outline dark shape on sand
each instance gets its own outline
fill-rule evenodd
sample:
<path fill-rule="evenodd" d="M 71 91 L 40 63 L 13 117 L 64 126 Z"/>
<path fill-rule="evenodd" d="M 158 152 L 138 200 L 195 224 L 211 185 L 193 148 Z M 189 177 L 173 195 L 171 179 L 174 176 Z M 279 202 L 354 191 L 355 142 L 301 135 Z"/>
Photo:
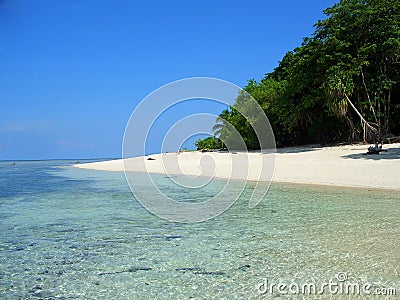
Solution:
<path fill-rule="evenodd" d="M 387 152 L 387 149 L 382 149 L 382 145 L 379 145 L 379 144 L 377 141 L 374 146 L 370 146 L 368 149 L 368 152 L 363 154 L 364 155 L 369 155 L 378 154 L 379 156 L 380 152 Z"/>
<path fill-rule="evenodd" d="M 200 151 L 202 152 L 200 153 L 213 152 L 212 150 L 204 149 Z"/>
<path fill-rule="evenodd" d="M 156 159 L 149 157 L 151 158 L 146 159 L 149 160 L 154 160 Z"/>

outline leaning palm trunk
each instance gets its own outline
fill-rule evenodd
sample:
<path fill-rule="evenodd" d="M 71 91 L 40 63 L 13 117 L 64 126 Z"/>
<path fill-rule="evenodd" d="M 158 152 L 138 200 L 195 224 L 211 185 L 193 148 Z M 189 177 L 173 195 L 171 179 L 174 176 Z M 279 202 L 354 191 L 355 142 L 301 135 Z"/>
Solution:
<path fill-rule="evenodd" d="M 364 143 L 366 143 L 368 139 L 368 129 L 372 132 L 375 140 L 374 139 L 374 143 L 376 139 L 379 139 L 379 130 L 378 130 L 371 125 L 362 115 L 355 106 L 350 99 L 346 93 L 343 94 L 350 105 L 352 107 L 359 117 L 360 117 L 363 128 L 363 139 Z"/>

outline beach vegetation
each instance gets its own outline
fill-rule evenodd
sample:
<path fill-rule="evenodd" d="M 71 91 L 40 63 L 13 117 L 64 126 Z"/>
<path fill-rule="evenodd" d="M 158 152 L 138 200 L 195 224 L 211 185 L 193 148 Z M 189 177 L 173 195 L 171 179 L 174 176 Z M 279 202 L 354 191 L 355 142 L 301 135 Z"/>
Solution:
<path fill-rule="evenodd" d="M 214 137 L 208 137 L 204 139 L 198 139 L 195 143 L 196 148 L 197 146 L 197 150 L 201 150 L 218 149 L 223 147 L 222 143 L 221 142 L 218 138 Z"/>
<path fill-rule="evenodd" d="M 342 0 L 324 11 L 325 19 L 317 21 L 314 26 L 315 30 L 311 36 L 305 38 L 300 46 L 286 53 L 276 68 L 259 81 L 250 79 L 243 90 L 255 98 L 266 114 L 274 131 L 277 146 L 289 146 L 307 144 L 332 144 L 346 142 L 374 142 L 382 139 L 388 134 L 400 134 L 400 0 Z M 238 95 L 236 103 L 221 113 L 217 119 L 214 128 L 215 136 L 228 138 L 234 127 L 240 134 L 249 149 L 259 148 L 256 136 L 248 121 L 234 107 L 239 104 L 244 95 Z M 208 138 L 207 147 L 211 148 L 213 140 Z"/>

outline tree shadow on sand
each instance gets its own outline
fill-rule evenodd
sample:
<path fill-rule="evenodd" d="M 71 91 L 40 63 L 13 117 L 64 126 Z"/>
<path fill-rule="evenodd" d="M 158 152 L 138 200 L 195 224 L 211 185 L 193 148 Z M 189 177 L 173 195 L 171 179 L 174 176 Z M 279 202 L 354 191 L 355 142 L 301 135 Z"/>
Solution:
<path fill-rule="evenodd" d="M 298 153 L 309 152 L 319 150 L 322 148 L 317 146 L 315 147 L 293 147 L 281 148 L 277 148 L 276 151 L 278 153 Z"/>
<path fill-rule="evenodd" d="M 390 148 L 386 150 L 388 151 L 386 152 L 380 152 L 380 154 L 375 154 L 365 155 L 363 154 L 367 153 L 367 149 L 363 152 L 355 154 L 346 155 L 341 157 L 348 159 L 355 159 L 376 160 L 381 160 L 396 159 L 400 159 L 400 148 Z M 384 146 L 383 149 L 385 149 Z"/>

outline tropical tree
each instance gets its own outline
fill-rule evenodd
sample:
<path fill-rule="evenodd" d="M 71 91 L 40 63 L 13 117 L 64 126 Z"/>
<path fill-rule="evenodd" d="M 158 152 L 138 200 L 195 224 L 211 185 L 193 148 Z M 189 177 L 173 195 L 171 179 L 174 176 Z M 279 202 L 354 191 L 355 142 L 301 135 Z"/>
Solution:
<path fill-rule="evenodd" d="M 304 39 L 302 45 L 286 53 L 273 72 L 266 74 L 262 81 L 249 80 L 244 90 L 255 98 L 267 115 L 274 131 L 277 145 L 284 146 L 312 143 L 328 144 L 328 143 L 361 141 L 372 142 L 382 138 L 387 134 L 400 134 L 400 0 L 342 0 L 324 11 L 326 18 L 315 23 L 315 33 Z M 223 140 L 231 138 L 235 128 L 239 132 L 248 148 L 255 149 L 259 147 L 257 138 L 251 125 L 254 121 L 245 118 L 238 112 L 246 108 L 246 93 L 239 93 L 234 105 L 220 114 L 214 127 L 214 133 Z"/>

